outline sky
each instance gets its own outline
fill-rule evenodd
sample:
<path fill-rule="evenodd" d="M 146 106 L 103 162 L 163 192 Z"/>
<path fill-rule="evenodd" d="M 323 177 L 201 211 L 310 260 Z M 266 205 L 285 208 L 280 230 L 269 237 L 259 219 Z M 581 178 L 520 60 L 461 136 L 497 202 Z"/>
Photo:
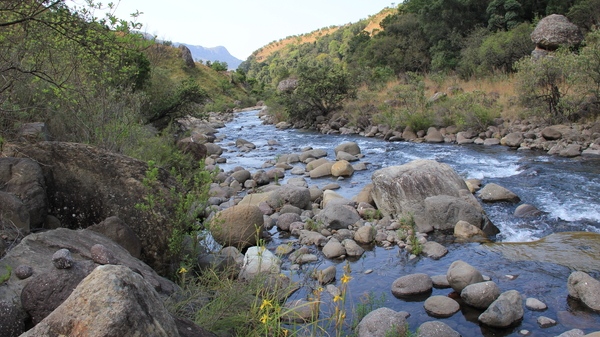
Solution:
<path fill-rule="evenodd" d="M 353 23 L 379 12 L 387 6 L 397 5 L 389 0 L 304 0 L 300 1 L 278 0 L 210 0 L 104 0 L 113 2 L 119 5 L 115 13 L 118 18 L 131 20 L 130 14 L 137 10 L 143 13 L 137 21 L 143 24 L 142 31 L 155 35 L 160 39 L 206 47 L 225 46 L 233 56 L 245 61 L 251 53 L 271 42 L 288 36 L 304 34 L 323 27 Z M 75 3 L 82 0 L 72 0 Z"/>

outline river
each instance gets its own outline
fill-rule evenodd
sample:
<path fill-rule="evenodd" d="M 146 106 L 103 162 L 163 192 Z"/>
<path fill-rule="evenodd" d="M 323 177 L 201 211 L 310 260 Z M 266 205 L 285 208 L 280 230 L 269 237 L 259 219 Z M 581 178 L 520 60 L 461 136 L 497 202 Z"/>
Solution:
<path fill-rule="evenodd" d="M 264 162 L 283 154 L 298 153 L 305 147 L 321 148 L 328 152 L 328 158 L 335 159 L 333 148 L 342 143 L 352 141 L 357 142 L 365 156 L 360 160 L 367 163 L 368 170 L 355 172 L 353 176 L 342 180 L 332 177 L 316 179 L 306 178 L 309 184 L 321 187 L 334 181 L 342 186 L 337 192 L 348 198 L 357 194 L 364 185 L 371 182 L 371 173 L 380 168 L 404 164 L 416 159 L 430 159 L 449 164 L 463 177 L 482 179 L 484 184 L 493 182 L 509 189 L 518 195 L 524 203 L 533 205 L 545 213 L 537 218 L 517 218 L 512 215 L 518 204 L 499 203 L 482 205 L 488 216 L 501 232 L 496 239 L 495 248 L 489 249 L 483 244 L 443 243 L 450 251 L 448 255 L 437 261 L 422 257 L 410 260 L 396 249 L 387 250 L 381 247 L 371 247 L 362 258 L 351 262 L 354 277 L 350 282 L 352 301 L 357 304 L 366 292 L 372 292 L 378 297 L 384 294 L 386 307 L 411 313 L 408 320 L 413 331 L 423 322 L 435 319 L 428 316 L 423 307 L 423 302 L 409 302 L 394 298 L 390 291 L 391 284 L 397 277 L 421 271 L 430 275 L 444 274 L 453 261 L 460 259 L 473 265 L 498 284 L 503 291 L 518 289 L 524 297 L 536 297 L 548 305 L 549 309 L 541 313 L 525 309 L 525 316 L 520 325 L 507 329 L 493 329 L 478 325 L 477 318 L 480 311 L 461 305 L 461 312 L 442 320 L 464 336 L 521 336 L 524 329 L 532 336 L 554 336 L 573 328 L 581 328 L 587 333 L 600 330 L 600 316 L 567 299 L 566 280 L 573 268 L 569 261 L 578 258 L 577 252 L 560 253 L 563 260 L 557 263 L 533 257 L 508 256 L 502 249 L 525 246 L 511 243 L 536 241 L 554 233 L 577 231 L 600 234 L 600 157 L 563 158 L 532 151 L 515 151 L 503 146 L 494 146 L 387 142 L 378 138 L 368 138 L 355 135 L 323 135 L 314 131 L 302 130 L 280 130 L 271 125 L 262 125 L 255 110 L 236 114 L 236 118 L 218 133 L 227 137 L 218 144 L 226 150 L 222 155 L 228 162 L 219 166 L 227 171 L 239 165 L 252 172 L 261 168 Z M 345 263 L 341 260 L 329 260 L 321 257 L 319 263 L 305 268 L 337 266 L 339 276 Z M 256 144 L 257 149 L 241 154 L 234 144 L 239 137 Z M 594 256 L 598 253 L 597 246 L 588 243 L 597 241 L 596 235 L 590 234 L 579 244 Z M 541 314 L 558 321 L 558 325 L 545 329 L 538 328 L 536 320 Z M 572 237 L 560 234 L 554 237 L 557 242 L 566 241 L 570 247 Z M 452 289 L 434 289 L 433 295 L 448 295 Z M 599 270 L 593 265 L 585 270 L 597 278 Z M 275 140 L 281 145 L 268 147 L 267 140 Z M 272 246 L 282 241 L 276 234 Z M 281 183 L 293 176 L 288 172 Z M 292 277 L 301 279 L 301 272 Z M 375 270 L 369 274 L 363 273 L 369 269 Z M 294 296 L 306 296 L 301 291 Z"/>

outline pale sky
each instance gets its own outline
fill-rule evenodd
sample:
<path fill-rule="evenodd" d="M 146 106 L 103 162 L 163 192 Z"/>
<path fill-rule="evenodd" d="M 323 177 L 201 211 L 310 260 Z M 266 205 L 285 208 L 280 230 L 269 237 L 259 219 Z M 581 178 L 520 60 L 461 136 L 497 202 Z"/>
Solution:
<path fill-rule="evenodd" d="M 209 0 L 120 0 L 104 0 L 104 4 L 110 1 L 118 3 L 117 17 L 130 20 L 129 14 L 138 10 L 143 13 L 138 21 L 144 25 L 142 31 L 155 35 L 160 39 L 206 47 L 225 46 L 234 57 L 244 60 L 254 51 L 273 41 L 289 36 L 307 33 L 326 26 L 354 23 L 371 15 L 376 14 L 386 7 L 391 6 L 393 2 L 389 0 L 304 0 L 300 1 L 276 0 Z M 73 0 L 67 2 L 81 2 L 81 0 Z"/>

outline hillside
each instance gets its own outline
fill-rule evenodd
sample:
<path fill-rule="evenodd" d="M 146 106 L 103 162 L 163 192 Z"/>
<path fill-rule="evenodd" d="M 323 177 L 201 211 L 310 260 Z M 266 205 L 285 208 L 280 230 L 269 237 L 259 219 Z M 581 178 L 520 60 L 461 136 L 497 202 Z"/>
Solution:
<path fill-rule="evenodd" d="M 252 54 L 256 61 L 261 62 L 267 59 L 272 54 L 290 45 L 298 45 L 315 42 L 320 38 L 331 34 L 337 31 L 341 28 L 350 26 L 352 24 L 347 24 L 343 26 L 333 26 L 315 30 L 315 31 L 297 36 L 290 36 L 278 41 L 274 41 L 267 45 L 259 49 Z M 367 19 L 361 21 L 367 23 L 363 30 L 370 33 L 381 29 L 380 24 L 383 19 L 394 12 L 395 8 L 385 8 L 380 12 L 371 16 Z"/>
<path fill-rule="evenodd" d="M 236 69 L 243 61 L 239 59 L 230 54 L 228 50 L 224 47 L 220 46 L 209 48 L 197 45 L 193 45 L 185 43 L 174 43 L 174 46 L 178 46 L 181 44 L 187 46 L 190 50 L 192 54 L 194 60 L 198 61 L 198 60 L 215 62 L 213 61 L 226 62 L 229 69 Z"/>

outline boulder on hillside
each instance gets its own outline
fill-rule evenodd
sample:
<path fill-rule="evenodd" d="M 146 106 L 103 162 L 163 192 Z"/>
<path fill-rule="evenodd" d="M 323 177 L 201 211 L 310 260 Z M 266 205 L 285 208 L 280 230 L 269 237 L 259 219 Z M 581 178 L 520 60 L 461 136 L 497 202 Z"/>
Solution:
<path fill-rule="evenodd" d="M 48 212 L 59 219 L 62 225 L 67 228 L 86 228 L 111 216 L 117 216 L 130 226 L 143 243 L 142 260 L 150 265 L 159 273 L 166 274 L 172 261 L 172 256 L 168 253 L 168 240 L 172 232 L 172 216 L 174 200 L 170 197 L 172 188 L 177 191 L 181 190 L 176 181 L 167 171 L 159 168 L 157 178 L 151 193 L 161 193 L 165 201 L 165 208 L 158 207 L 146 212 L 135 205 L 144 203 L 144 197 L 150 192 L 143 182 L 149 169 L 145 162 L 88 145 L 62 142 L 40 142 L 35 144 L 22 146 L 17 145 L 13 146 L 15 156 L 30 158 L 41 164 L 46 184 L 49 203 Z"/>
<path fill-rule="evenodd" d="M 21 221 L 12 221 L 16 224 L 23 223 L 18 227 L 27 231 L 31 228 L 37 228 L 42 226 L 46 218 L 49 203 L 46 191 L 46 185 L 43 173 L 39 164 L 28 158 L 5 157 L 0 159 L 0 192 L 12 194 L 19 199 L 18 205 L 22 204 L 23 212 L 27 213 L 26 218 Z M 16 209 L 6 209 L 8 204 L 0 205 L 0 212 L 6 214 L 12 212 L 16 214 L 22 213 Z M 23 216 L 17 216 L 17 218 L 23 218 Z"/>
<path fill-rule="evenodd" d="M 211 219 L 209 227 L 212 235 L 217 242 L 224 246 L 232 246 L 241 249 L 255 245 L 257 240 L 257 233 L 262 234 L 262 228 L 264 221 L 262 212 L 258 206 L 250 205 L 237 205 L 223 210 L 218 213 Z"/>
<path fill-rule="evenodd" d="M 42 321 L 22 336 L 47 336 L 56 335 L 73 336 L 77 335 L 86 336 L 132 336 L 136 335 L 157 336 L 177 336 L 178 332 L 173 319 L 165 307 L 160 297 L 150 284 L 141 276 L 126 266 L 106 265 L 97 268 L 81 282 L 69 297 L 61 305 Z"/>
<path fill-rule="evenodd" d="M 298 80 L 294 78 L 289 78 L 284 80 L 280 81 L 277 87 L 277 90 L 281 92 L 290 91 L 292 91 L 296 89 L 298 85 Z"/>
<path fill-rule="evenodd" d="M 561 46 L 578 46 L 583 40 L 583 36 L 579 28 L 562 15 L 552 14 L 540 20 L 531 35 L 531 39 L 539 48 L 552 51 L 557 49 Z"/>
<path fill-rule="evenodd" d="M 404 165 L 385 168 L 375 171 L 372 176 L 373 185 L 372 196 L 379 210 L 386 216 L 394 217 L 398 219 L 404 216 L 413 215 L 418 231 L 429 231 L 432 227 L 430 223 L 431 219 L 427 211 L 426 199 L 430 197 L 447 196 L 464 199 L 468 203 L 459 203 L 463 205 L 471 204 L 467 207 L 473 207 L 478 202 L 466 198 L 471 195 L 464 181 L 449 165 L 429 160 L 419 159 Z M 459 217 L 455 220 L 468 220 Z M 466 214 L 471 212 L 462 212 Z"/>
<path fill-rule="evenodd" d="M 176 144 L 183 154 L 190 154 L 197 162 L 206 158 L 208 151 L 207 146 L 201 143 L 194 141 L 192 137 L 187 137 L 178 141 Z"/>
<path fill-rule="evenodd" d="M 180 44 L 178 48 L 181 50 L 182 54 L 182 58 L 188 68 L 195 68 L 195 63 L 192 54 L 190 50 L 186 45 Z"/>
<path fill-rule="evenodd" d="M 98 224 L 88 227 L 88 229 L 104 235 L 127 250 L 132 256 L 139 259 L 141 256 L 142 243 L 135 233 L 124 221 L 117 217 L 109 217 Z"/>

